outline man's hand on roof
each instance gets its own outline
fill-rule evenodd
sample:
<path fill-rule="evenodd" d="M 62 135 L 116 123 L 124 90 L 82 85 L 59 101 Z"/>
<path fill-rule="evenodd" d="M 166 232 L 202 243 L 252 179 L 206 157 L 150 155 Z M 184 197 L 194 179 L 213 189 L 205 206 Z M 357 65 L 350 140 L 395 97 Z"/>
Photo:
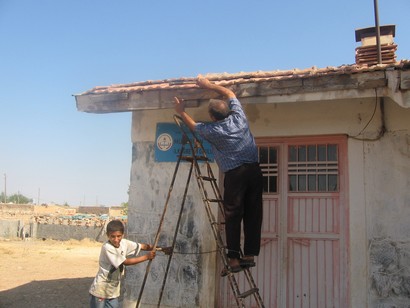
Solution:
<path fill-rule="evenodd" d="M 202 88 L 211 88 L 209 87 L 213 84 L 206 78 L 202 77 L 202 75 L 198 75 L 197 81 L 197 85 Z"/>
<path fill-rule="evenodd" d="M 177 113 L 181 115 L 185 110 L 185 104 L 183 100 L 182 99 L 180 100 L 176 97 L 174 97 L 174 108 Z"/>

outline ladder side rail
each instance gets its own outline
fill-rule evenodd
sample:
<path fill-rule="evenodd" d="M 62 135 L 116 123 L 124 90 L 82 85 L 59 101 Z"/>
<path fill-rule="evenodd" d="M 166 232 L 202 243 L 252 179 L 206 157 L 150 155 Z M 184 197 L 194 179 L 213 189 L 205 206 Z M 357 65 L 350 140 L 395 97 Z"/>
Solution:
<path fill-rule="evenodd" d="M 216 201 L 217 199 L 218 215 L 217 219 L 220 223 L 220 226 L 222 226 L 222 224 L 225 224 L 225 214 L 223 202 L 223 198 L 221 194 L 218 186 L 216 182 L 217 181 L 211 181 L 210 185 L 214 194 L 215 198 Z M 207 164 L 208 173 L 211 175 L 209 176 L 212 177 L 213 177 L 212 170 L 209 164 Z M 220 232 L 223 232 L 222 227 L 219 229 L 221 229 Z M 211 173 L 209 173 L 209 171 L 210 169 Z"/>
<path fill-rule="evenodd" d="M 205 151 L 202 144 L 199 139 L 193 131 L 189 129 L 194 139 L 195 145 L 193 145 L 191 139 L 187 137 L 188 143 L 191 148 L 193 161 L 195 168 L 198 186 L 203 198 L 208 218 L 211 224 L 211 226 L 217 245 L 224 248 L 223 250 L 218 250 L 226 268 L 228 265 L 228 259 L 225 250 L 225 246 L 220 231 L 216 230 L 215 223 L 216 221 L 210 206 L 210 202 L 208 197 L 203 178 L 196 155 L 199 145 L 199 148 L 205 158 L 204 160 L 206 164 L 208 176 L 210 178 L 215 179 L 214 175 Z M 239 286 L 233 274 L 229 272 L 228 279 L 238 307 L 242 307 L 245 308 L 244 299 L 240 293 Z M 222 200 L 222 197 L 218 187 L 215 181 L 210 181 L 216 200 Z M 258 289 L 253 279 L 249 269 L 245 269 L 245 276 L 248 282 L 254 289 Z M 189 136 L 180 123 L 184 123 L 181 117 L 175 115 L 174 119 L 184 135 Z M 264 307 L 263 303 L 258 290 L 253 294 L 259 307 Z M 218 206 L 224 219 L 223 203 L 219 201 Z M 242 249 L 240 253 L 242 257 L 243 255 Z"/>
<path fill-rule="evenodd" d="M 201 143 L 199 141 L 195 134 L 191 130 L 194 140 L 195 144 L 194 146 L 191 140 L 188 136 L 187 131 L 183 128 L 182 123 L 184 123 L 180 117 L 175 115 L 174 118 L 175 121 L 179 127 L 183 135 L 187 137 L 188 144 L 191 149 L 193 161 L 192 162 L 195 168 L 195 172 L 197 180 L 198 187 L 201 193 L 203 201 L 205 205 L 206 214 L 211 225 L 212 232 L 218 246 L 218 251 L 224 263 L 224 266 L 227 267 L 228 263 L 227 256 L 225 252 L 225 248 L 223 240 L 220 234 L 219 230 L 216 229 L 214 222 L 216 221 L 211 209 L 209 200 L 207 197 L 205 186 L 203 182 L 202 177 L 201 170 L 197 158 L 196 154 L 198 149 L 196 145 L 199 144 L 205 158 L 206 154 Z M 243 301 L 239 296 L 240 292 L 239 290 L 239 286 L 235 278 L 231 273 L 228 278 L 231 288 L 234 293 L 237 306 L 245 308 Z M 208 161 L 209 160 L 205 159 L 208 168 L 209 164 Z"/>
<path fill-rule="evenodd" d="M 176 226 L 171 247 L 172 247 L 171 253 L 168 257 L 168 260 L 164 276 L 163 282 L 160 293 L 158 301 L 157 307 L 160 307 L 161 302 L 167 279 L 171 262 L 172 260 L 174 250 L 179 229 L 183 212 L 188 191 L 190 182 L 192 177 L 193 165 L 193 163 L 191 163 L 185 187 L 184 192 L 183 198 L 181 202 L 181 206 Z"/>
<path fill-rule="evenodd" d="M 202 178 L 201 168 L 200 167 L 197 158 L 198 151 L 200 150 L 205 162 L 208 174 L 213 178 L 215 178 L 212 172 L 206 152 L 202 144 L 196 134 L 186 126 L 181 117 L 177 115 L 174 115 L 174 120 L 178 126 L 181 132 L 186 138 L 188 144 L 191 149 L 193 161 L 195 168 L 195 172 L 199 189 L 201 193 L 203 198 L 203 202 L 207 202 L 206 212 L 208 216 L 208 218 L 212 225 L 217 222 L 211 209 L 210 208 L 209 200 L 206 188 Z M 212 181 L 212 190 L 214 191 L 215 195 L 218 200 L 222 200 L 221 195 L 214 181 Z M 222 242 L 222 246 L 224 246 L 222 238 L 219 232 L 215 233 L 214 228 L 212 228 L 214 233 L 215 239 Z M 221 210 L 223 215 L 223 209 L 220 201 L 218 205 Z M 188 135 L 188 130 L 192 136 L 194 141 L 191 140 Z"/>
<path fill-rule="evenodd" d="M 177 173 L 178 172 L 181 161 L 182 154 L 185 147 L 185 144 L 181 146 L 181 147 L 178 159 L 175 167 L 174 172 L 168 192 L 166 200 L 163 211 L 158 228 L 155 238 L 153 246 L 153 250 L 156 249 L 164 220 L 165 216 L 168 206 L 172 190 L 173 190 L 174 185 Z M 153 261 L 152 259 L 148 261 L 148 262 L 143 280 L 137 302 L 136 307 L 137 308 L 139 307 L 143 293 L 146 283 L 148 275 L 150 271 L 152 262 Z"/>
<path fill-rule="evenodd" d="M 209 178 L 214 179 L 215 179 L 215 181 L 210 181 L 211 187 L 216 200 L 222 200 L 218 202 L 218 206 L 219 212 L 224 222 L 225 218 L 225 214 L 222 199 L 223 201 L 223 198 L 221 194 L 216 181 L 216 178 L 210 165 L 208 157 L 202 143 L 198 137 L 196 133 L 191 130 L 190 131 L 195 141 L 195 145 L 199 146 L 199 148 L 206 159 L 205 160 L 207 174 Z M 208 200 L 209 198 L 205 186 L 202 181 L 202 186 L 204 190 L 205 194 L 204 194 L 206 199 Z M 199 164 L 197 167 L 198 171 L 199 169 Z M 216 222 L 215 218 L 212 220 Z M 200 172 L 200 176 L 202 176 L 201 174 Z M 182 119 L 181 120 L 183 123 Z"/>
<path fill-rule="evenodd" d="M 211 181 L 211 184 L 213 192 L 216 197 L 217 200 L 221 200 L 222 201 L 218 202 L 218 207 L 222 218 L 225 219 L 225 214 L 223 204 L 223 197 L 216 182 L 217 181 Z M 207 172 L 209 177 L 212 178 L 216 179 L 216 178 L 209 163 L 207 165 Z"/>
<path fill-rule="evenodd" d="M 250 287 L 254 289 L 258 289 L 254 280 L 251 273 L 249 268 L 248 268 L 244 270 L 246 278 Z M 212 189 L 217 200 L 223 200 L 222 196 L 218 187 L 215 181 L 211 181 L 210 180 Z M 259 292 L 254 292 L 253 295 L 255 299 L 259 306 L 260 307 L 264 307 L 264 305 L 261 297 L 260 296 Z M 210 178 L 214 178 L 216 179 L 213 172 L 211 167 L 208 161 L 206 161 L 208 177 Z M 223 219 L 225 218 L 225 213 L 223 209 L 223 204 L 222 202 L 218 202 Z M 205 152 L 204 148 L 198 139 L 198 142 L 204 152 Z M 243 254 L 242 249 L 240 252 L 243 257 Z M 225 266 L 227 265 L 226 263 Z"/>
<path fill-rule="evenodd" d="M 259 307 L 264 307 L 264 305 L 255 282 L 253 278 L 249 268 L 244 270 L 246 279 L 248 283 L 252 289 L 256 289 L 258 291 L 252 293 Z M 222 196 L 218 187 L 215 181 L 210 181 L 211 186 L 216 200 L 223 200 Z M 208 160 L 207 159 L 206 165 L 208 177 L 215 179 L 213 172 Z M 236 300 L 239 295 L 240 295 L 239 291 L 239 287 L 236 282 L 236 279 L 230 284 L 236 285 L 236 287 L 231 289 L 236 293 L 235 296 Z M 218 202 L 218 206 L 220 210 L 223 219 L 225 218 L 225 214 L 223 208 L 223 202 Z M 224 261 L 225 268 L 228 264 L 226 254 L 222 254 L 222 258 Z M 202 189 L 206 192 L 206 189 L 202 179 L 202 175 L 197 177 L 201 180 Z M 207 207 L 211 206 L 208 200 L 208 195 L 206 194 Z M 198 139 L 197 141 L 204 152 L 202 145 Z M 242 257 L 244 252 L 240 251 Z M 229 279 L 233 278 L 230 274 Z M 223 242 L 222 238 L 219 239 Z M 218 233 L 219 237 L 220 235 L 219 231 Z"/>
<path fill-rule="evenodd" d="M 251 273 L 250 268 L 246 268 L 244 271 L 246 278 L 251 288 L 255 288 L 258 289 L 258 291 L 252 294 L 255 300 L 258 304 L 258 307 L 264 307 L 264 304 L 259 292 L 259 290 L 256 284 Z"/>
<path fill-rule="evenodd" d="M 218 250 L 219 249 L 223 251 L 225 250 L 225 246 L 223 243 L 223 239 L 218 229 L 216 219 L 212 211 L 209 201 L 204 198 L 203 197 L 203 201 L 206 206 L 205 207 L 206 213 L 208 217 L 209 222 L 210 222 L 214 237 L 217 242 L 218 246 Z M 202 194 L 203 187 L 199 183 L 198 186 Z M 226 263 L 227 266 L 227 262 L 223 262 Z M 225 255 L 224 252 L 223 255 Z"/>
<path fill-rule="evenodd" d="M 224 253 L 225 247 L 224 243 L 223 238 L 220 231 L 218 227 L 218 221 L 214 214 L 212 210 L 211 203 L 202 174 L 200 165 L 194 154 L 194 162 L 197 181 L 198 186 L 202 196 L 209 222 L 210 222 L 213 233 L 222 257 L 225 262 L 225 266 L 227 265 L 226 254 Z M 194 149 L 196 154 L 199 146 L 202 152 L 204 152 L 202 145 L 198 139 L 193 139 L 195 140 Z M 209 164 L 208 160 L 205 160 L 206 167 L 209 169 Z M 197 137 L 193 134 L 194 138 Z M 214 181 L 210 182 L 214 184 Z"/>
<path fill-rule="evenodd" d="M 195 173 L 197 180 L 198 187 L 202 196 L 203 203 L 209 203 L 203 181 L 199 179 L 201 179 L 201 170 L 197 159 L 197 155 L 199 148 L 203 152 L 205 159 L 207 157 L 202 145 L 199 141 L 195 134 L 190 130 L 189 131 L 192 135 L 194 142 L 189 138 L 188 134 L 188 130 L 185 125 L 182 119 L 178 116 L 174 114 L 174 120 L 179 128 L 181 132 L 186 139 L 187 143 L 191 150 L 193 161 L 192 159 L 192 163 L 195 169 Z M 219 234 L 213 226 L 214 226 L 213 222 L 216 222 L 215 218 L 210 208 L 209 204 L 206 204 L 205 208 L 208 219 L 210 221 L 214 237 L 218 244 L 218 248 L 224 246 L 222 239 Z M 199 144 L 200 148 L 197 147 Z M 207 162 L 207 159 L 204 160 Z"/>
<path fill-rule="evenodd" d="M 223 238 L 221 234 L 221 231 L 218 227 L 217 221 L 212 210 L 211 204 L 203 178 L 200 166 L 197 159 L 196 160 L 196 155 L 193 155 L 195 167 L 197 182 L 198 186 L 203 198 L 203 200 L 208 217 L 214 237 L 218 246 L 218 251 L 222 260 L 224 264 L 224 267 L 228 267 L 228 260 L 227 256 L 225 252 L 226 248 Z M 231 289 L 234 293 L 234 297 L 238 307 L 245 308 L 244 299 L 240 297 L 240 293 L 239 286 L 236 279 L 234 275 L 228 274 L 228 279 Z M 196 137 L 193 133 L 194 140 L 193 153 L 197 153 L 197 145 L 201 148 L 203 153 L 205 153 L 201 142 Z M 219 193 L 219 191 L 216 185 L 216 181 L 211 181 L 212 189 L 215 195 L 218 200 L 222 200 Z M 206 167 L 208 172 L 212 169 L 210 168 L 209 160 L 205 160 Z M 222 204 L 219 201 L 218 204 Z M 213 179 L 213 174 L 211 174 Z"/>
<path fill-rule="evenodd" d="M 226 248 L 222 237 L 220 231 L 215 223 L 216 221 L 211 209 L 210 202 L 205 198 L 203 199 L 208 218 L 210 222 L 212 231 L 215 239 L 218 246 L 218 252 L 224 264 L 224 267 L 228 267 L 228 260 L 227 256 L 225 252 Z M 228 276 L 229 283 L 234 294 L 235 299 L 238 307 L 245 308 L 243 301 L 244 300 L 239 297 L 240 293 L 239 286 L 235 278 L 231 273 Z M 198 181 L 198 186 L 202 194 L 203 192 L 203 183 L 201 177 L 197 177 Z"/>

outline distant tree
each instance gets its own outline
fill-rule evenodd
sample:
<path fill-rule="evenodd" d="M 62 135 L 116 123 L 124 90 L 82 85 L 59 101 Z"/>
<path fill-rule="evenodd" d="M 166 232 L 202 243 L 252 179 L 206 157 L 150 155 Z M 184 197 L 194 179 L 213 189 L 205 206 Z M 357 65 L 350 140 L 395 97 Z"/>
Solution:
<path fill-rule="evenodd" d="M 128 213 L 128 202 L 123 202 L 121 205 L 123 209 L 122 210 L 123 215 L 127 215 Z"/>
<path fill-rule="evenodd" d="M 0 202 L 2 202 L 6 201 L 6 203 L 23 204 L 33 203 L 33 199 L 27 197 L 21 194 L 17 194 L 9 195 L 7 197 L 5 201 L 5 199 L 4 192 L 2 192 L 0 196 Z"/>

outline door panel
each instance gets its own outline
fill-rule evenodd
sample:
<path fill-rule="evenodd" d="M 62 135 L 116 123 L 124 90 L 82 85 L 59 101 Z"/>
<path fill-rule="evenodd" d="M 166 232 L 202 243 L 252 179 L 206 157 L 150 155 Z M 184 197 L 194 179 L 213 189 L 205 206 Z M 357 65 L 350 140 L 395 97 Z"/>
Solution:
<path fill-rule="evenodd" d="M 290 307 L 294 308 L 305 307 L 315 308 L 328 307 L 348 307 L 348 285 L 347 266 L 348 240 L 346 174 L 346 136 L 318 137 L 284 138 L 271 138 L 257 139 L 259 150 L 261 167 L 264 175 L 264 215 L 262 229 L 262 242 L 260 255 L 256 258 L 257 266 L 251 269 L 266 307 Z M 219 307 L 237 307 L 227 280 L 222 277 Z M 248 290 L 242 274 L 237 274 L 240 290 Z M 246 300 L 246 307 L 256 307 L 253 297 Z"/>
<path fill-rule="evenodd" d="M 335 234 L 339 233 L 339 198 L 336 196 L 316 196 L 312 197 L 302 196 L 296 197 L 288 197 L 288 233 L 315 233 L 324 234 L 331 233 Z"/>
<path fill-rule="evenodd" d="M 289 260 L 287 298 L 288 303 L 286 307 L 340 307 L 339 298 L 339 269 L 339 260 L 338 256 L 339 250 L 339 242 L 334 240 L 289 239 L 288 242 Z"/>

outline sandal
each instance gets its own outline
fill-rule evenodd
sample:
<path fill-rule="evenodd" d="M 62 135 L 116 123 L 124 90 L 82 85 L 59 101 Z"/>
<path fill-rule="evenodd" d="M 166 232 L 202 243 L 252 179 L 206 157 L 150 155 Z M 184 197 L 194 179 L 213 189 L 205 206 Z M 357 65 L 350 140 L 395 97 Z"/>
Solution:
<path fill-rule="evenodd" d="M 252 260 L 240 259 L 240 266 L 244 268 L 255 267 L 256 265 L 256 263 Z"/>
<path fill-rule="evenodd" d="M 243 267 L 241 266 L 236 266 L 234 267 L 230 267 L 224 268 L 221 272 L 221 277 L 227 276 L 227 275 L 231 273 L 235 273 L 239 272 L 243 270 Z"/>

